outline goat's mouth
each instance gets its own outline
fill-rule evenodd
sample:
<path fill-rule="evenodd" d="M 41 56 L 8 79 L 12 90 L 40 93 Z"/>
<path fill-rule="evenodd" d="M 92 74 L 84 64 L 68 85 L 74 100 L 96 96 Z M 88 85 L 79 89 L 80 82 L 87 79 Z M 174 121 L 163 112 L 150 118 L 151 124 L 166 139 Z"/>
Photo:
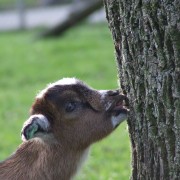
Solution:
<path fill-rule="evenodd" d="M 118 96 L 114 102 L 113 102 L 108 110 L 108 111 L 115 112 L 116 112 L 117 115 L 121 113 L 126 114 L 129 112 L 129 108 L 128 110 L 129 105 L 129 101 L 127 97 L 127 96 L 121 94 L 121 95 Z"/>
<path fill-rule="evenodd" d="M 122 105 L 125 103 L 121 102 L 117 102 L 113 109 L 111 110 L 115 111 L 119 111 L 119 113 L 126 113 L 130 110 L 126 107 L 128 106 Z"/>
<path fill-rule="evenodd" d="M 112 110 L 112 116 L 121 118 L 119 119 L 120 121 L 118 122 L 121 122 L 126 119 L 127 119 L 127 117 L 129 110 L 126 106 L 125 106 L 121 104 L 121 106 L 119 102 Z"/>

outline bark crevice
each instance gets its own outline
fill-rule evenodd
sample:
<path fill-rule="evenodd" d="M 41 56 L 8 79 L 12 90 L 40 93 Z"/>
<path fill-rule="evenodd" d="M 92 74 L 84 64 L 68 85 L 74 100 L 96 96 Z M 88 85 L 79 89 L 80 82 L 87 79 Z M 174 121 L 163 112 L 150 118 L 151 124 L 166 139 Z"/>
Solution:
<path fill-rule="evenodd" d="M 130 99 L 131 109 L 129 116 L 128 124 L 132 151 L 132 174 L 131 179 L 151 179 L 155 180 L 158 179 L 162 180 L 177 179 L 180 177 L 180 90 L 180 4 L 179 0 L 167 1 L 151 1 L 139 0 L 131 1 L 110 0 L 104 0 L 110 30 L 111 30 L 114 43 L 117 63 L 118 65 L 120 82 L 121 88 L 126 91 Z"/>

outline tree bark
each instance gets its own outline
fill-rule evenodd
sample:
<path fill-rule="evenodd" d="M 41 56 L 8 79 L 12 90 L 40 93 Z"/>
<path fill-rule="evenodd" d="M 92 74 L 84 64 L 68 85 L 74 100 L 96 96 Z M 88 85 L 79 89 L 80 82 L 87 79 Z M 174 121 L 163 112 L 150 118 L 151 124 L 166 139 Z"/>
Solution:
<path fill-rule="evenodd" d="M 130 101 L 130 112 L 128 120 L 128 124 L 132 150 L 132 172 L 131 179 L 136 180 L 178 180 L 180 177 L 180 0 L 165 1 L 155 0 L 104 0 L 106 15 L 112 35 L 114 43 L 117 62 L 119 70 L 119 77 L 122 90 L 126 91 Z"/>

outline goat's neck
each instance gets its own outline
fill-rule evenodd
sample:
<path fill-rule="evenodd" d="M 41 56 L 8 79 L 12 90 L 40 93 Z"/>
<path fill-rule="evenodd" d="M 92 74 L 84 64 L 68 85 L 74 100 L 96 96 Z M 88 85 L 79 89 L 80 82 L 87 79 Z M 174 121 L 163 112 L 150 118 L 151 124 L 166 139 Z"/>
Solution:
<path fill-rule="evenodd" d="M 34 179 L 32 180 L 41 179 L 55 179 L 53 180 L 60 179 L 67 180 L 71 179 L 78 169 L 82 162 L 84 158 L 85 154 L 87 154 L 87 150 L 78 151 L 62 148 L 64 147 L 58 144 L 48 145 L 38 140 L 33 140 L 23 143 L 18 150 L 10 158 L 0 165 L 0 178 L 2 177 L 6 180 L 6 176 L 2 175 L 8 173 L 10 174 L 8 176 L 12 175 L 13 178 L 18 180 L 25 179 Z M 19 176 L 16 178 L 14 177 Z"/>

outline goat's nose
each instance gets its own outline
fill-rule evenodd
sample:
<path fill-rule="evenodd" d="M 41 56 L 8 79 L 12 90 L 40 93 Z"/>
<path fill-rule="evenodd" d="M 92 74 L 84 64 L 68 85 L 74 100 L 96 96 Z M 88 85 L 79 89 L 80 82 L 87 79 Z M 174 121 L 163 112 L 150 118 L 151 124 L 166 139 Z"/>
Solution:
<path fill-rule="evenodd" d="M 109 92 L 108 90 L 108 95 L 111 96 L 115 96 L 119 95 L 119 90 L 110 90 Z"/>

